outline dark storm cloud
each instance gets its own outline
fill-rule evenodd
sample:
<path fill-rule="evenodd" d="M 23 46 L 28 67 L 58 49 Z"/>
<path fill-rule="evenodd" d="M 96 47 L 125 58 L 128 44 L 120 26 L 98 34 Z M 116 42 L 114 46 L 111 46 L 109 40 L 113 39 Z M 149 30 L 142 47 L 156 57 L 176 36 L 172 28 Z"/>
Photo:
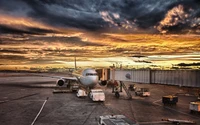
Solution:
<path fill-rule="evenodd" d="M 110 23 L 117 27 L 122 27 L 126 24 L 126 27 L 132 27 L 136 26 L 137 28 L 144 29 L 153 28 L 154 26 L 158 26 L 161 21 L 165 18 L 167 13 L 174 8 L 180 5 L 183 6 L 185 14 L 186 12 L 190 16 L 174 25 L 165 25 L 160 28 L 171 32 L 176 31 L 181 31 L 187 29 L 197 30 L 199 27 L 199 22 L 198 18 L 200 17 L 200 2 L 197 0 L 97 0 L 50 0 L 0 0 L 0 13 L 18 16 L 35 18 L 34 19 L 53 26 L 69 28 L 68 27 L 74 28 L 78 28 L 95 31 L 96 30 L 102 30 L 105 28 L 107 29 Z M 175 15 L 171 18 L 179 18 L 179 15 Z M 196 25 L 191 26 L 194 22 Z M 105 17 L 102 17 L 103 12 Z M 128 22 L 132 22 L 131 24 Z"/>
<path fill-rule="evenodd" d="M 35 1 L 30 1 L 24 0 L 25 3 L 34 11 L 29 12 L 28 15 L 32 17 L 48 23 L 55 26 L 64 26 L 69 27 L 86 29 L 91 30 L 95 30 L 100 28 L 100 26 L 99 24 L 103 23 L 103 20 L 101 18 L 101 17 L 96 9 L 93 10 L 91 7 L 93 3 L 92 3 L 88 1 L 74 1 L 70 0 L 66 1 L 63 0 L 59 1 L 39 1 L 33 0 Z M 94 1 L 93 1 L 94 3 L 96 2 Z"/>
<path fill-rule="evenodd" d="M 81 38 L 77 37 L 70 37 L 66 38 L 64 37 L 62 38 L 66 40 L 59 40 L 61 41 L 73 44 L 79 46 L 103 46 L 103 44 L 99 43 L 92 43 L 88 41 L 83 41 Z"/>
<path fill-rule="evenodd" d="M 45 55 L 52 56 L 57 56 L 62 57 L 69 56 L 66 54 L 76 53 L 80 53 L 78 54 L 83 53 L 85 53 L 85 50 L 81 50 L 71 49 L 61 49 L 63 50 L 59 49 L 55 49 L 45 48 L 47 49 L 43 49 L 44 53 L 48 53 Z"/>
<path fill-rule="evenodd" d="M 9 53 L 22 54 L 27 54 L 27 52 L 22 50 L 18 50 L 8 49 L 2 49 L 1 48 L 0 53 Z"/>
<path fill-rule="evenodd" d="M 178 66 L 200 66 L 200 63 L 180 63 L 178 64 L 176 65 Z"/>
<path fill-rule="evenodd" d="M 11 14 L 9 15 L 18 16 L 26 16 L 26 15 L 30 10 L 31 12 L 31 8 L 24 2 L 20 0 L 0 0 L 0 13 Z"/>
<path fill-rule="evenodd" d="M 29 59 L 24 56 L 18 55 L 0 55 L 0 59 L 4 60 L 2 59 L 11 60 L 22 60 L 20 61 L 25 60 Z"/>
<path fill-rule="evenodd" d="M 0 38 L 0 44 L 3 44 L 4 45 L 9 42 L 9 44 L 18 44 L 22 42 L 26 41 L 33 45 L 44 45 L 44 41 L 45 42 L 51 43 L 49 42 L 65 43 L 69 45 L 73 45 L 74 47 L 74 45 L 82 47 L 87 46 L 104 46 L 103 44 L 99 43 L 91 42 L 86 40 L 82 40 L 80 37 L 76 37 L 60 36 L 47 36 L 39 34 L 41 35 L 36 37 L 35 36 L 27 35 L 28 39 L 24 39 L 26 38 L 26 36 L 20 35 L 14 35 L 10 37 L 6 38 Z M 42 42 L 37 42 L 40 41 Z M 18 39 L 19 38 L 21 39 Z"/>
<path fill-rule="evenodd" d="M 0 33 L 7 33 L 20 34 L 24 33 L 29 34 L 34 34 L 30 31 L 27 31 L 14 28 L 2 25 L 0 25 Z"/>
<path fill-rule="evenodd" d="M 113 48 L 115 49 L 110 49 L 109 52 L 120 53 L 122 53 L 126 51 L 132 51 L 130 48 L 129 50 L 125 48 Z"/>
<path fill-rule="evenodd" d="M 79 37 L 69 37 L 65 36 L 67 37 L 63 36 L 39 36 L 36 38 L 34 37 L 30 37 L 29 40 L 26 41 L 32 41 L 30 42 L 35 41 L 42 41 L 53 42 L 57 42 L 69 44 L 79 46 L 104 46 L 103 44 L 99 43 L 93 43 L 89 41 L 84 41 Z M 39 42 L 35 43 L 38 44 L 38 43 Z"/>
<path fill-rule="evenodd" d="M 51 36 L 53 37 L 49 36 L 49 37 L 46 36 L 42 37 L 43 36 L 35 38 L 34 37 L 29 39 L 29 41 L 35 41 L 33 40 L 39 41 L 39 40 L 51 42 L 60 42 L 74 45 L 81 46 L 103 46 L 103 44 L 99 43 L 93 43 L 89 41 L 83 41 L 81 38 L 77 37 L 73 37 L 57 36 Z"/>

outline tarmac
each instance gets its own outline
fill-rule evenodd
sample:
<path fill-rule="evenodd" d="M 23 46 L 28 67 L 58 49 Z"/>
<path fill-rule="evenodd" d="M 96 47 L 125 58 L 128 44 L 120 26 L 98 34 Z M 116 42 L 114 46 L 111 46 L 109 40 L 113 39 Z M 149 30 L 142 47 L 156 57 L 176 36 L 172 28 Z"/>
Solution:
<path fill-rule="evenodd" d="M 37 75 L 29 73 L 0 73 L 0 124 L 3 125 L 72 125 L 97 125 L 99 116 L 106 115 L 114 115 L 118 114 L 123 115 L 132 120 L 136 120 L 140 125 L 161 125 L 172 124 L 167 122 L 163 122 L 162 119 L 166 118 L 170 118 L 184 120 L 191 120 L 196 122 L 196 125 L 200 125 L 200 114 L 191 114 L 189 108 L 189 103 L 196 100 L 197 98 L 192 92 L 192 88 L 187 88 L 176 86 L 171 86 L 155 84 L 144 84 L 134 83 L 137 88 L 138 87 L 145 87 L 150 89 L 151 95 L 150 97 L 142 97 L 136 96 L 132 90 L 131 92 L 132 96 L 131 100 L 127 99 L 127 94 L 123 91 L 119 99 L 115 98 L 114 94 L 111 88 L 103 87 L 101 88 L 105 91 L 106 97 L 106 102 L 92 102 L 89 97 L 81 98 L 77 98 L 75 93 L 53 93 L 54 87 L 55 89 L 57 79 L 48 77 L 41 77 L 41 72 Z M 178 96 L 178 103 L 175 105 L 162 105 L 162 96 L 169 95 L 173 94 Z M 40 110 L 42 111 L 35 121 L 34 120 Z M 51 74 L 50 75 L 62 76 L 65 74 Z M 125 82 L 126 86 L 133 83 Z M 41 109 L 43 105 L 43 111 Z"/>

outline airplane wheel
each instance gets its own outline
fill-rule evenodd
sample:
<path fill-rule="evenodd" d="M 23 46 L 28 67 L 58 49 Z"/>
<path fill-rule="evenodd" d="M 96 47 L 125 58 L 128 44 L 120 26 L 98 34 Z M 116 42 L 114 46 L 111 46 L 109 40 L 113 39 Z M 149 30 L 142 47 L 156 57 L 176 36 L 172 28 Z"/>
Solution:
<path fill-rule="evenodd" d="M 115 92 L 115 97 L 117 98 L 121 97 L 120 96 L 119 92 Z"/>

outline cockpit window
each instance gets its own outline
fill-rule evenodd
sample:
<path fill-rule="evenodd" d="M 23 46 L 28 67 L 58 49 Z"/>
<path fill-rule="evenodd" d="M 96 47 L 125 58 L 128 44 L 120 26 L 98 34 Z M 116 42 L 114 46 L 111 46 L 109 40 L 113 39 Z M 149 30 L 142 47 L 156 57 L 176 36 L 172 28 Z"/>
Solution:
<path fill-rule="evenodd" d="M 86 76 L 97 76 L 97 73 L 86 73 Z"/>

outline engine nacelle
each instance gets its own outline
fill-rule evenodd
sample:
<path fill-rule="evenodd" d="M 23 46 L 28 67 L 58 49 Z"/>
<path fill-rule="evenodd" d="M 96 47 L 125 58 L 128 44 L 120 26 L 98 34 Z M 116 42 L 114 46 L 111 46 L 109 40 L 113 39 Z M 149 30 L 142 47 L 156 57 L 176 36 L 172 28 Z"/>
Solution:
<path fill-rule="evenodd" d="M 101 80 L 100 82 L 99 80 L 99 85 L 103 86 L 107 85 L 107 80 Z"/>
<path fill-rule="evenodd" d="M 57 82 L 57 86 L 64 86 L 65 82 L 65 80 L 61 79 L 60 78 Z"/>

